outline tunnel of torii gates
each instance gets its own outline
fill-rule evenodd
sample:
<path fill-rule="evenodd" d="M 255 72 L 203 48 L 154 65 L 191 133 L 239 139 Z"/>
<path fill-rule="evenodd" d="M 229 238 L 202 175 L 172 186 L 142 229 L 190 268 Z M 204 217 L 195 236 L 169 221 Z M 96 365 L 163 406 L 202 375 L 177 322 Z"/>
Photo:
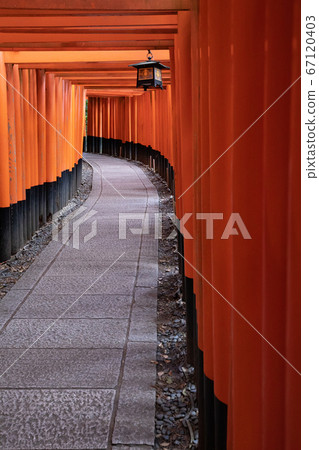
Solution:
<path fill-rule="evenodd" d="M 245 450 L 300 449 L 300 79 L 300 2 L 295 0 L 197 0 L 106 0 L 34 1 L 16 0 L 13 4 L 0 0 L 0 151 L 1 261 L 6 260 L 28 241 L 34 232 L 72 197 L 80 183 L 83 141 L 87 151 L 140 160 L 156 169 L 168 182 L 175 196 L 176 215 L 185 226 L 180 228 L 179 243 L 184 281 L 183 292 L 187 305 L 188 359 L 195 365 L 200 413 L 200 448 Z M 155 59 L 170 67 L 163 75 L 164 89 L 136 89 L 136 70 L 128 66 L 146 59 L 147 49 L 151 49 Z M 239 213 L 251 239 L 246 239 L 240 222 L 229 220 L 233 213 Z M 202 213 L 221 214 L 212 222 L 203 219 Z M 85 127 L 86 99 L 88 115 Z"/>

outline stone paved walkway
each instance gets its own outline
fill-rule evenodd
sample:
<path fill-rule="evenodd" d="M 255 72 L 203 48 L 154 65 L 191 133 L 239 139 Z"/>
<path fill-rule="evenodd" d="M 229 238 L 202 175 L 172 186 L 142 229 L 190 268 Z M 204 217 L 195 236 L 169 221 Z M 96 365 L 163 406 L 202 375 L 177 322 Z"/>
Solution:
<path fill-rule="evenodd" d="M 84 207 L 59 237 L 45 248 L 27 271 L 0 303 L 0 357 L 1 361 L 0 394 L 0 449 L 152 449 L 154 441 L 155 389 L 156 369 L 155 365 L 157 333 L 156 328 L 157 278 L 157 242 L 154 238 L 154 213 L 158 213 L 158 196 L 156 190 L 141 169 L 129 162 L 100 155 L 88 155 L 87 158 L 95 167 L 92 191 Z M 127 239 L 119 239 L 119 213 L 138 213 L 138 218 L 127 220 Z M 141 228 L 142 218 L 150 221 L 150 234 L 133 234 L 129 228 Z M 73 232 L 73 224 L 76 231 L 64 245 L 62 239 Z M 84 217 L 88 218 L 79 226 L 75 222 Z M 124 199 L 115 191 L 111 184 L 120 192 Z"/>

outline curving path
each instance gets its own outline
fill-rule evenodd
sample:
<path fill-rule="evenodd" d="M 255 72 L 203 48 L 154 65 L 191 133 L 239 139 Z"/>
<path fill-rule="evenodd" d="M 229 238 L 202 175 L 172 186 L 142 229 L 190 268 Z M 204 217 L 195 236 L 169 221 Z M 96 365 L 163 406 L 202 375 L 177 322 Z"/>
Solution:
<path fill-rule="evenodd" d="M 154 216 L 158 211 L 158 196 L 155 188 L 140 168 L 126 161 L 100 155 L 87 155 L 86 159 L 95 167 L 91 195 L 73 218 L 42 252 L 27 271 L 0 303 L 0 356 L 1 360 L 0 395 L 0 414 L 1 418 L 0 449 L 153 449 L 154 439 L 155 392 L 156 369 L 155 365 L 157 333 L 156 327 L 157 279 L 157 241 L 154 237 Z M 136 219 L 128 217 L 126 226 L 122 226 L 122 238 L 126 229 L 126 239 L 119 239 L 119 217 L 121 213 L 137 214 Z M 142 219 L 146 226 L 149 220 L 149 234 L 133 231 L 141 228 Z"/>

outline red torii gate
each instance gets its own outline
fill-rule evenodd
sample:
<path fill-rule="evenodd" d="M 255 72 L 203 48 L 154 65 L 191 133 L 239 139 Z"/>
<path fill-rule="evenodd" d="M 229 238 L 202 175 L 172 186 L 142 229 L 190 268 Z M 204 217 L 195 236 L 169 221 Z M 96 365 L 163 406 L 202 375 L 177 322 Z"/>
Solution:
<path fill-rule="evenodd" d="M 196 296 L 196 320 L 192 328 L 194 356 L 197 368 L 201 421 L 201 448 L 251 450 L 275 448 L 297 450 L 300 446 L 300 197 L 299 181 L 300 87 L 300 4 L 296 1 L 229 2 L 181 0 L 93 1 L 55 1 L 54 9 L 43 0 L 29 2 L 18 0 L 12 8 L 0 0 L 0 153 L 1 259 L 6 259 L 20 247 L 38 226 L 73 194 L 80 179 L 85 99 L 89 99 L 88 136 L 150 146 L 161 153 L 174 168 L 177 217 L 181 219 L 185 213 L 193 213 L 186 226 L 195 239 L 184 241 L 185 275 L 184 295 L 190 305 Z M 153 49 L 155 57 L 172 68 L 164 77 L 165 90 L 144 93 L 135 89 L 135 71 L 128 69 L 128 64 L 144 60 L 147 48 Z M 227 240 L 219 240 L 226 223 L 215 221 L 215 240 L 206 239 L 206 221 L 195 220 L 196 213 L 223 213 L 227 219 L 232 212 L 239 212 L 252 236 L 251 241 L 234 236 Z"/>

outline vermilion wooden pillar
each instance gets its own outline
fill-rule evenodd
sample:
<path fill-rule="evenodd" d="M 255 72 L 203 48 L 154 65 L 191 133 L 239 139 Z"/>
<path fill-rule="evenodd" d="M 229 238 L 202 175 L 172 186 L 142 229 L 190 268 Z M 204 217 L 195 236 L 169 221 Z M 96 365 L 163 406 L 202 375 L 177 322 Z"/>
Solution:
<path fill-rule="evenodd" d="M 292 324 L 287 321 L 287 309 L 289 304 L 290 314 L 294 309 L 294 334 L 300 336 L 300 325 L 297 321 L 300 313 L 296 300 L 299 295 L 299 289 L 293 296 L 290 286 L 293 282 L 287 273 L 288 256 L 293 248 L 295 252 L 299 245 L 299 235 L 291 249 L 288 238 L 289 221 L 291 198 L 289 203 L 289 179 L 291 175 L 291 166 L 300 164 L 295 148 L 287 144 L 287 135 L 290 143 L 298 141 L 300 127 L 292 128 L 291 119 L 298 120 L 300 112 L 291 110 L 292 95 L 299 96 L 299 88 L 298 83 L 279 101 L 274 106 L 265 117 L 265 135 L 264 144 L 266 148 L 264 163 L 264 172 L 267 183 L 264 198 L 264 209 L 267 226 L 264 231 L 264 243 L 265 241 L 263 280 L 264 307 L 263 314 L 264 323 L 263 332 L 280 352 L 286 356 L 288 344 L 287 333 Z M 300 69 L 296 69 L 296 59 L 300 61 L 296 24 L 300 24 L 300 6 L 296 1 L 292 4 L 286 1 L 279 4 L 271 2 L 267 5 L 266 14 L 267 18 L 265 31 L 267 42 L 266 50 L 265 85 L 265 106 L 270 104 L 298 78 Z M 283 430 L 287 425 L 284 415 L 287 403 L 291 406 L 289 415 L 290 425 L 297 422 L 300 412 L 300 376 L 284 362 L 276 358 L 264 347 L 263 359 L 264 379 L 264 392 L 270 401 L 264 403 L 263 414 L 268 445 L 273 445 L 276 433 L 269 435 L 269 431 L 275 429 L 279 435 L 278 440 L 283 447 L 287 449 L 286 436 L 290 433 L 289 441 L 293 450 L 298 449 L 300 445 L 300 426 L 293 427 L 283 434 Z M 290 355 L 299 370 L 299 344 Z M 289 260 L 290 268 L 295 274 L 300 269 L 299 260 Z M 292 392 L 286 390 L 288 378 L 295 388 Z M 299 209 L 298 194 L 294 200 L 296 211 Z M 285 32 L 283 36 L 280 23 L 285 20 Z M 277 407 L 275 411 L 270 407 L 275 400 Z M 300 273 L 294 284 L 298 286 L 300 278 Z M 294 220 L 298 229 L 298 216 Z M 279 45 L 275 43 L 281 35 Z M 293 334 L 290 328 L 289 337 Z M 298 186 L 298 178 L 294 181 Z M 276 66 L 277 75 L 274 71 Z"/>
<path fill-rule="evenodd" d="M 20 93 L 20 72 L 17 64 L 13 64 L 13 69 L 14 102 L 15 125 L 16 157 L 17 179 L 17 189 L 19 228 L 19 248 L 24 245 L 26 238 L 25 222 L 26 208 L 25 199 L 26 201 L 25 186 L 24 157 L 24 142 L 23 135 L 22 112 L 22 99 Z"/>
<path fill-rule="evenodd" d="M 39 69 L 37 72 L 37 107 L 39 114 L 37 115 L 38 127 L 37 126 L 38 134 L 38 175 L 39 177 L 38 182 L 40 187 L 39 196 L 39 218 L 40 224 L 45 223 L 47 214 L 46 213 L 46 197 L 45 193 L 46 171 L 46 133 L 47 125 L 45 120 L 46 114 L 46 93 L 45 74 L 44 70 Z"/>
<path fill-rule="evenodd" d="M 5 66 L 3 60 L 3 53 L 0 51 L 0 102 L 1 116 L 2 120 L 0 120 L 0 145 L 1 149 L 0 156 L 0 169 L 1 173 L 0 180 L 0 261 L 3 261 L 9 258 L 11 254 L 11 237 L 10 214 L 10 195 L 9 160 L 8 131 L 7 88 Z"/>
<path fill-rule="evenodd" d="M 290 114 L 290 137 L 289 141 L 290 155 L 288 178 L 288 196 L 287 203 L 288 209 L 287 242 L 288 246 L 287 265 L 287 298 L 286 319 L 287 323 L 286 334 L 286 357 L 297 368 L 301 368 L 301 331 L 300 327 L 301 307 L 300 301 L 301 295 L 301 285 L 299 261 L 301 260 L 301 220 L 301 194 L 300 190 L 301 180 L 300 153 L 301 131 L 300 126 L 301 98 L 300 81 L 292 89 L 291 93 Z M 286 392 L 294 395 L 287 395 L 285 401 L 285 441 L 287 449 L 298 447 L 301 441 L 300 433 L 301 413 L 300 409 L 301 385 L 299 376 L 287 366 L 286 375 Z M 300 66 L 301 44 L 300 40 L 301 32 L 301 19 L 300 2 L 294 1 L 292 7 L 293 15 L 292 38 L 291 73 L 291 79 L 296 80 L 300 75 Z"/>
<path fill-rule="evenodd" d="M 180 129 L 180 152 L 179 156 L 181 163 L 181 171 L 180 175 L 182 183 L 180 187 L 182 192 L 177 193 L 177 205 L 181 203 L 181 212 L 180 219 L 186 213 L 193 213 L 193 190 L 191 189 L 184 193 L 192 183 L 194 179 L 193 162 L 193 158 L 192 111 L 192 106 L 191 75 L 188 68 L 191 67 L 191 18 L 189 12 L 179 12 L 178 22 L 179 24 L 180 34 L 177 40 L 176 61 L 177 74 L 176 81 L 178 85 L 177 97 L 180 119 L 179 125 Z M 193 244 L 192 239 L 185 239 L 184 245 L 185 247 L 185 256 L 192 264 L 193 256 Z M 186 276 L 192 278 L 194 272 L 188 263 L 185 267 Z M 187 223 L 187 228 L 191 235 L 193 228 L 192 223 L 194 218 L 192 216 Z M 179 199 L 180 194 L 184 195 Z"/>
<path fill-rule="evenodd" d="M 46 117 L 48 122 L 46 128 L 46 135 L 47 139 L 46 150 L 46 159 L 47 163 L 46 167 L 47 195 L 47 215 L 52 216 L 56 211 L 55 199 L 56 195 L 56 187 L 54 183 L 56 180 L 57 174 L 56 165 L 57 167 L 56 146 L 56 98 L 55 79 L 53 74 L 46 74 Z"/>

